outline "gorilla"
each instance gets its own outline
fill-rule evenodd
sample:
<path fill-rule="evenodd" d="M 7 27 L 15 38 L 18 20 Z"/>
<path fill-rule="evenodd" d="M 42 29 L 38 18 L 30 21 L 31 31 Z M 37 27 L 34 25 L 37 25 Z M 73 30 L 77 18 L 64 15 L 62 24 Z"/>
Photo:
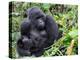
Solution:
<path fill-rule="evenodd" d="M 41 56 L 45 50 L 44 48 L 46 48 L 53 44 L 56 39 L 57 41 L 58 35 L 58 26 L 52 17 L 52 16 L 47 15 L 44 13 L 43 12 L 43 11 L 36 7 L 31 7 L 33 8 L 29 8 L 26 12 L 27 16 L 27 18 L 24 18 L 23 22 L 21 24 L 21 30 L 20 28 L 21 32 L 21 36 L 19 40 L 17 42 L 17 50 L 19 55 L 22 56 L 32 56 L 33 55 L 37 57 L 37 56 Z"/>

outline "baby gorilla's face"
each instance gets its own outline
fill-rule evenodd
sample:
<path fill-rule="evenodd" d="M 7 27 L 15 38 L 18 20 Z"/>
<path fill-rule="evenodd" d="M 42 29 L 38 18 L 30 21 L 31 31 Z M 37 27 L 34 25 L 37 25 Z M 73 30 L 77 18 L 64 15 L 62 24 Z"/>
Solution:
<path fill-rule="evenodd" d="M 33 39 L 36 38 L 35 36 L 31 36 L 34 37 L 34 38 L 29 38 L 31 39 L 27 38 L 29 37 L 23 36 L 22 42 L 23 44 L 23 48 L 29 56 L 29 52 L 31 55 L 30 51 L 36 51 L 37 49 L 34 43 L 35 41 L 33 43 Z M 33 46 L 33 44 L 34 44 L 34 45 Z M 37 43 L 37 45 L 38 45 L 38 44 Z"/>
<path fill-rule="evenodd" d="M 23 43 L 23 47 L 25 50 L 29 50 L 32 45 L 32 40 L 25 36 L 23 36 L 22 43 Z"/>

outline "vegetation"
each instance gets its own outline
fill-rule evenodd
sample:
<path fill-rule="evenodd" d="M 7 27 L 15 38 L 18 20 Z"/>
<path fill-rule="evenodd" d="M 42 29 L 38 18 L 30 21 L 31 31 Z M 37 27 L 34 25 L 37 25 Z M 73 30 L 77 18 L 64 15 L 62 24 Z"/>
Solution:
<path fill-rule="evenodd" d="M 78 16 L 77 18 L 78 12 L 78 6 L 74 5 L 76 6 L 72 5 L 66 5 L 52 4 L 48 4 L 44 3 L 46 4 L 40 3 L 34 3 L 18 2 L 12 2 L 12 6 L 10 2 L 9 7 L 10 5 L 9 11 L 11 11 L 9 14 L 9 20 L 10 24 L 13 24 L 8 27 L 13 29 L 10 31 L 10 38 L 12 35 L 12 39 L 10 39 L 10 44 L 12 43 L 11 49 L 9 50 L 12 50 L 12 58 L 16 58 L 16 42 L 18 38 L 20 35 L 20 25 L 22 21 L 25 16 L 25 13 L 24 13 L 26 9 L 30 8 L 34 6 L 36 6 L 43 10 L 44 13 L 50 15 L 52 15 L 55 21 L 58 23 L 59 27 L 59 31 L 62 32 L 62 37 L 47 49 L 46 47 L 46 50 L 42 56 L 57 56 L 70 55 L 74 55 L 78 54 Z"/>

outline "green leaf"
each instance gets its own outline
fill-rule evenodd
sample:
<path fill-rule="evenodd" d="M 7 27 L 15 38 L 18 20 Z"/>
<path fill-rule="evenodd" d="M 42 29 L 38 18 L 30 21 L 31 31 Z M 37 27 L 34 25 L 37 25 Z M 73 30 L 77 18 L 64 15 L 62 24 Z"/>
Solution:
<path fill-rule="evenodd" d="M 44 9 L 48 9 L 50 6 L 50 4 L 43 4 Z"/>
<path fill-rule="evenodd" d="M 78 35 L 78 30 L 75 29 L 75 30 L 70 31 L 68 34 L 73 38 L 77 37 Z"/>

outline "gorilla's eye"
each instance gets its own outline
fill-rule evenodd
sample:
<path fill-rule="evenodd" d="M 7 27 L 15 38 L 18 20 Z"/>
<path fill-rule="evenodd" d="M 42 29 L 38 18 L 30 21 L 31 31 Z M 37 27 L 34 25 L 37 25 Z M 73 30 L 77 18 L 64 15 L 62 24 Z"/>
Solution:
<path fill-rule="evenodd" d="M 40 15 L 35 18 L 37 19 L 44 17 L 42 16 L 44 15 Z"/>

